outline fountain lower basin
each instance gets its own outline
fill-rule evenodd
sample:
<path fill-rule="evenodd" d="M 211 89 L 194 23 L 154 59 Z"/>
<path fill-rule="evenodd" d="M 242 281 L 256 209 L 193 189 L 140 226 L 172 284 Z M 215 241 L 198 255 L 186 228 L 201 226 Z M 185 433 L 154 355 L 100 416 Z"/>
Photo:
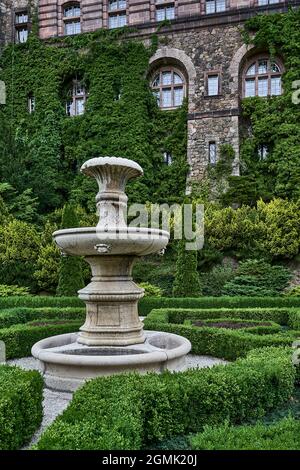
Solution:
<path fill-rule="evenodd" d="M 191 344 L 186 338 L 170 333 L 150 331 L 144 331 L 145 339 L 144 343 L 121 347 L 107 346 L 94 347 L 86 346 L 77 342 L 78 333 L 69 333 L 44 339 L 35 344 L 32 349 L 32 355 L 39 359 L 44 377 L 46 388 L 67 392 L 73 392 L 87 380 L 97 377 L 132 372 L 142 373 L 153 372 L 160 373 L 166 370 L 173 371 L 181 371 L 185 369 L 185 356 L 191 351 Z"/>

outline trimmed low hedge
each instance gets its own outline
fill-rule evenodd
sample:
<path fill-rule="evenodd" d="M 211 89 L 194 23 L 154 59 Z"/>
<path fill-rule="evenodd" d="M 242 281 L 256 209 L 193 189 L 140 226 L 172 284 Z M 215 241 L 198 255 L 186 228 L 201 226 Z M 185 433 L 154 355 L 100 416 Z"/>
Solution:
<path fill-rule="evenodd" d="M 13 450 L 18 449 L 29 441 L 32 436 L 41 423 L 42 419 L 42 399 L 43 381 L 41 375 L 36 371 L 24 371 L 17 367 L 11 367 L 3 364 L 0 368 L 0 450 Z"/>
<path fill-rule="evenodd" d="M 19 358 L 31 355 L 31 348 L 36 342 L 47 337 L 67 333 L 76 332 L 82 324 L 82 321 L 69 321 L 64 324 L 56 324 L 51 325 L 51 323 L 45 326 L 35 326 L 28 324 L 22 325 L 15 325 L 8 328 L 0 329 L 0 340 L 4 341 L 6 348 L 6 355 L 7 359 Z"/>
<path fill-rule="evenodd" d="M 146 329 L 164 331 L 177 334 L 185 337 L 191 341 L 192 345 L 192 353 L 202 355 L 210 355 L 230 360 L 234 360 L 245 355 L 253 349 L 257 348 L 275 346 L 291 346 L 294 340 L 300 336 L 300 332 L 295 330 L 274 334 L 269 334 L 265 335 L 249 333 L 245 330 L 232 330 L 213 327 L 197 327 L 180 324 L 173 322 L 186 319 L 194 319 L 213 318 L 217 312 L 214 309 L 212 315 L 208 309 L 205 313 L 203 310 L 164 309 L 154 310 L 146 317 L 144 324 Z M 228 311 L 228 318 L 240 317 L 242 312 L 239 308 L 238 314 L 232 310 Z M 247 312 L 247 318 L 249 318 L 257 319 L 257 313 L 255 310 L 255 317 L 253 318 L 250 312 Z M 264 318 L 262 314 L 259 319 L 271 319 L 270 317 Z M 224 309 L 220 316 L 224 317 Z M 279 318 L 276 313 L 276 318 Z"/>
<path fill-rule="evenodd" d="M 139 302 L 139 311 L 140 315 L 147 315 L 152 309 L 163 308 L 199 308 L 203 309 L 218 308 L 236 308 L 259 307 L 296 307 L 300 308 L 300 297 L 286 297 L 208 297 L 186 298 L 150 297 L 144 297 Z M 0 298 L 0 309 L 5 309 L 17 307 L 29 307 L 33 308 L 48 307 L 84 307 L 84 302 L 77 297 L 25 296 L 13 297 Z"/>
<path fill-rule="evenodd" d="M 228 297 L 208 297 L 186 298 L 171 298 L 163 297 L 159 298 L 151 297 L 144 298 L 139 301 L 139 314 L 146 316 L 152 309 L 165 308 L 186 308 L 208 309 L 231 308 L 262 308 L 266 307 L 281 308 L 285 307 L 290 308 L 295 307 L 300 309 L 300 297 Z"/>
<path fill-rule="evenodd" d="M 184 326 L 209 327 L 215 327 L 214 323 L 224 323 L 229 322 L 233 325 L 238 323 L 240 326 L 237 331 L 244 331 L 248 333 L 257 334 L 273 334 L 278 333 L 283 329 L 280 325 L 272 321 L 267 321 L 268 325 L 265 325 L 266 321 L 258 320 L 235 318 L 231 318 L 222 317 L 218 318 L 201 319 L 202 325 L 193 325 L 193 320 L 188 319 L 184 321 Z M 247 322 L 247 327 L 242 325 Z M 220 329 L 220 326 L 216 327 Z M 229 326 L 227 329 L 231 329 Z M 196 319 L 199 320 L 199 318 Z M 221 327 L 224 328 L 224 326 Z"/>
<path fill-rule="evenodd" d="M 13 296 L 11 297 L 0 297 L 0 309 L 4 309 L 18 307 L 29 307 L 33 308 L 46 307 L 83 307 L 85 303 L 76 296 L 72 297 L 46 296 Z"/>
<path fill-rule="evenodd" d="M 206 426 L 203 432 L 198 434 L 191 439 L 192 449 L 195 450 L 300 450 L 300 421 L 290 417 L 282 419 L 273 425 L 265 425 L 261 423 L 249 426 L 230 426 L 228 423 L 217 427 Z"/>
<path fill-rule="evenodd" d="M 168 309 L 159 309 L 151 311 L 151 318 L 160 312 L 165 312 L 168 318 L 170 323 L 183 323 L 185 319 L 195 320 L 225 318 L 233 319 L 237 318 L 245 320 L 268 321 L 272 321 L 282 325 L 288 325 L 291 319 L 294 318 L 300 317 L 300 309 L 292 308 L 231 308 L 209 309 L 179 309 L 172 308 Z"/>
<path fill-rule="evenodd" d="M 83 322 L 85 318 L 85 307 L 45 307 L 37 308 L 21 307 L 17 307 L 0 311 L 0 328 L 6 328 L 13 325 L 17 324 L 26 323 L 30 321 L 36 320 L 40 320 L 54 318 L 66 320 L 80 320 Z"/>
<path fill-rule="evenodd" d="M 92 450 L 139 449 L 152 442 L 160 441 L 171 436 L 200 431 L 206 425 L 222 424 L 226 420 L 237 425 L 246 419 L 260 418 L 268 411 L 287 401 L 290 397 L 294 388 L 295 370 L 291 360 L 291 350 L 287 348 L 265 348 L 250 352 L 246 359 L 241 359 L 232 364 L 224 366 L 216 366 L 211 369 L 190 370 L 180 373 L 147 374 L 145 377 L 137 374 L 128 374 L 95 379 L 87 383 L 73 395 L 73 399 L 68 407 L 43 434 L 35 448 L 42 450 Z"/>

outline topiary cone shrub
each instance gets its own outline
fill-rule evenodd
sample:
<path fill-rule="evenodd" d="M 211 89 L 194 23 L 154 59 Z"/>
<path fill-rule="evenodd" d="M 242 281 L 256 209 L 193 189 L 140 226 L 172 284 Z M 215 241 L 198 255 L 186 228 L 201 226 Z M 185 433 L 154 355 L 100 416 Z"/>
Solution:
<path fill-rule="evenodd" d="M 176 297 L 197 297 L 202 295 L 200 280 L 197 270 L 197 250 L 186 250 L 186 242 L 184 239 L 179 241 L 178 246 L 175 278 L 173 286 L 173 295 Z"/>

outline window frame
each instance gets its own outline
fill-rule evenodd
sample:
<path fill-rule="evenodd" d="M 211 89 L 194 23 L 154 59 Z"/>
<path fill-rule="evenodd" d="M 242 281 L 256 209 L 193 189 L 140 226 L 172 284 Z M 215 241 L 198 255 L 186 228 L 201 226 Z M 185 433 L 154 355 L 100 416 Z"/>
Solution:
<path fill-rule="evenodd" d="M 27 101 L 28 110 L 29 114 L 33 114 L 35 112 L 36 106 L 36 102 L 35 97 L 31 92 L 28 96 Z"/>
<path fill-rule="evenodd" d="M 85 106 L 87 101 L 88 95 L 88 91 L 87 93 L 86 87 L 82 80 L 77 79 L 73 79 L 69 90 L 70 95 L 70 99 L 66 100 L 65 108 L 67 117 L 75 117 L 82 116 L 85 112 Z M 78 100 L 83 101 L 83 111 L 82 113 L 78 113 L 76 112 L 77 108 L 77 104 Z M 81 93 L 77 93 L 78 84 L 82 88 L 83 92 Z M 67 110 L 70 109 L 70 111 Z"/>
<path fill-rule="evenodd" d="M 127 10 L 120 10 L 118 11 L 116 10 L 112 13 L 111 11 L 108 16 L 108 21 L 107 25 L 108 29 L 114 29 L 121 28 L 127 26 L 128 26 L 128 17 Z M 126 21 L 127 22 L 123 25 L 118 25 L 114 27 L 110 26 L 110 22 L 112 18 L 119 18 L 121 17 L 125 17 Z"/>
<path fill-rule="evenodd" d="M 261 98 L 275 96 L 280 96 L 283 94 L 282 77 L 284 71 L 284 67 L 282 62 L 279 57 L 275 57 L 273 61 L 268 54 L 262 54 L 257 56 L 252 56 L 252 58 L 248 59 L 243 68 L 242 77 L 242 98 L 261 97 Z M 271 94 L 272 78 L 281 78 L 281 94 Z M 259 85 L 259 81 L 267 78 L 268 87 L 268 91 L 266 95 L 258 95 Z M 253 96 L 246 96 L 246 82 L 254 79 L 255 92 Z M 266 61 L 267 63 L 267 72 L 263 73 L 258 73 L 259 62 Z M 247 75 L 247 72 L 252 65 L 256 66 L 255 67 L 255 73 L 251 75 Z M 279 72 L 271 72 L 271 64 L 275 64 L 279 68 Z"/>
<path fill-rule="evenodd" d="M 265 0 L 266 3 L 260 4 L 260 1 L 262 0 L 256 0 L 256 3 L 258 7 L 264 7 L 272 5 L 275 5 L 283 2 L 283 0 L 272 0 L 274 1 L 270 0 Z"/>
<path fill-rule="evenodd" d="M 165 150 L 163 153 L 163 164 L 168 167 L 172 165 L 173 163 L 173 157 L 172 152 Z"/>
<path fill-rule="evenodd" d="M 213 71 L 205 72 L 205 97 L 211 98 L 220 97 L 222 93 L 222 81 L 221 79 L 222 75 L 220 71 L 218 70 L 211 70 Z M 216 76 L 218 77 L 218 93 L 216 94 L 209 94 L 209 78 Z"/>
<path fill-rule="evenodd" d="M 66 36 L 74 36 L 82 33 L 82 24 L 81 17 L 82 15 L 81 6 L 80 2 L 73 1 L 75 2 L 68 2 L 63 4 L 62 7 L 62 15 L 63 31 L 63 35 Z M 70 34 L 69 35 L 66 31 L 67 25 L 69 25 L 70 24 L 79 24 L 80 28 L 80 30 L 81 31 Z M 65 14 L 65 10 L 73 8 L 79 8 L 79 15 L 74 15 L 66 16 Z"/>
<path fill-rule="evenodd" d="M 155 5 L 155 21 L 158 23 L 165 21 L 172 21 L 176 19 L 176 8 L 175 1 L 171 1 L 165 4 L 163 3 L 159 4 L 161 3 Z M 168 8 L 172 8 L 174 13 L 174 17 L 169 19 L 167 18 L 166 17 L 166 12 Z M 162 19 L 157 19 L 157 13 L 159 10 L 164 11 L 164 18 Z"/>
<path fill-rule="evenodd" d="M 108 0 L 108 3 L 107 10 L 109 14 L 112 13 L 124 11 L 126 11 L 128 6 L 128 0 L 111 0 L 113 1 Z M 112 2 L 117 3 L 117 8 L 113 9 L 110 8 L 111 3 L 114 3 Z M 124 7 L 120 7 L 120 5 L 119 5 L 121 1 L 125 2 L 125 6 Z"/>
<path fill-rule="evenodd" d="M 226 0 L 204 0 L 204 11 L 206 15 L 218 14 L 226 12 L 228 9 L 228 1 Z M 225 4 L 225 8 L 221 10 L 217 10 L 217 6 L 219 2 L 220 1 Z M 214 11 L 207 11 L 208 3 L 214 4 Z"/>
<path fill-rule="evenodd" d="M 174 90 L 177 88 L 182 88 L 183 92 L 183 101 L 187 96 L 187 80 L 184 74 L 181 70 L 171 64 L 170 66 L 165 66 L 156 68 L 154 72 L 151 74 L 150 81 L 150 87 L 153 94 L 155 96 L 155 91 L 159 91 L 159 100 L 158 107 L 162 110 L 173 110 L 179 108 L 183 104 L 178 105 L 174 105 Z M 174 72 L 181 77 L 182 83 L 178 84 L 174 84 L 174 79 L 172 78 L 170 86 L 169 84 L 163 85 L 161 77 L 163 72 L 171 72 L 173 78 Z M 161 105 L 162 101 L 162 93 L 163 89 L 171 89 L 171 100 L 172 106 L 168 106 L 164 107 Z M 153 86 L 153 82 L 155 78 L 159 73 L 160 77 L 160 82 L 158 86 Z"/>
<path fill-rule="evenodd" d="M 30 31 L 30 25 L 29 14 L 28 9 L 24 8 L 14 9 L 14 42 L 18 44 L 23 44 L 27 42 Z M 19 36 L 21 31 L 27 31 L 26 40 L 22 41 L 20 41 L 20 37 Z M 22 15 L 26 17 L 27 17 L 27 21 L 17 22 L 17 17 Z"/>
<path fill-rule="evenodd" d="M 125 0 L 125 6 L 121 8 L 120 9 L 119 4 L 120 0 L 116 0 L 117 2 L 118 8 L 114 9 L 110 9 L 110 0 L 108 0 L 107 3 L 107 29 L 115 29 L 124 27 L 128 26 L 129 22 L 128 8 L 129 6 L 129 0 Z M 114 27 L 110 26 L 111 19 L 115 17 L 115 18 L 124 17 L 125 17 L 126 22 L 123 26 L 118 25 Z"/>
<path fill-rule="evenodd" d="M 212 139 L 208 141 L 208 161 L 209 165 L 213 166 L 217 164 L 218 158 L 218 152 L 217 141 Z M 211 146 L 213 145 L 215 149 L 215 161 L 212 161 L 211 156 Z"/>

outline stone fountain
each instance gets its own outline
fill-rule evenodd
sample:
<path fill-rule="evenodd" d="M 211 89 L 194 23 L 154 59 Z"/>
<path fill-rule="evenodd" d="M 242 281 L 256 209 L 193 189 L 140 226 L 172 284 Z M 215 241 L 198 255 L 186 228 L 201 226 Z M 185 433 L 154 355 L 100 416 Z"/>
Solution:
<path fill-rule="evenodd" d="M 185 357 L 191 348 L 190 341 L 178 335 L 162 332 L 144 331 L 138 313 L 138 301 L 144 294 L 144 290 L 134 283 L 132 277 L 132 267 L 137 257 L 160 252 L 165 248 L 169 240 L 169 233 L 159 229 L 131 227 L 126 225 L 127 199 L 125 188 L 127 181 L 143 174 L 142 168 L 135 162 L 124 158 L 108 157 L 101 157 L 88 160 L 82 165 L 81 172 L 96 179 L 100 190 L 95 198 L 100 222 L 94 227 L 64 229 L 54 232 L 53 237 L 64 255 L 83 256 L 90 266 L 92 273 L 91 282 L 77 293 L 86 305 L 86 320 L 79 332 L 60 335 L 44 339 L 35 344 L 32 349 L 32 355 L 40 360 L 46 386 L 50 388 L 65 391 L 73 391 L 86 380 L 98 376 L 134 371 L 144 373 L 152 371 L 161 372 L 167 369 L 172 371 L 185 369 Z"/>

